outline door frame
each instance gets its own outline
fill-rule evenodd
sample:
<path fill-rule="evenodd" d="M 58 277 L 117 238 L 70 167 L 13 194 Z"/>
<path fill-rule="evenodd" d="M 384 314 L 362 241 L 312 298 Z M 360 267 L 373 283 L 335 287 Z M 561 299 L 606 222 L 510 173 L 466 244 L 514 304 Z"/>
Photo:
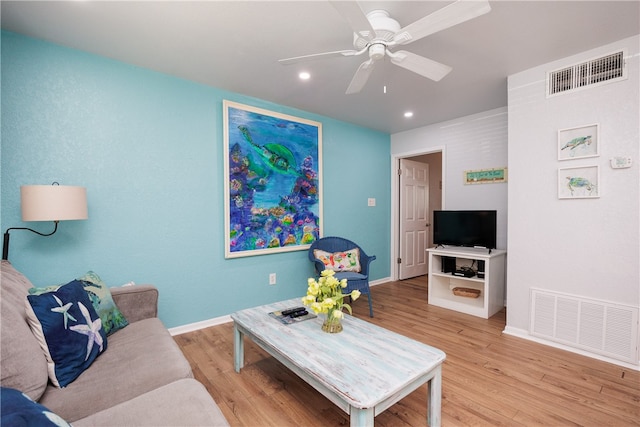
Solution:
<path fill-rule="evenodd" d="M 400 243 L 400 227 L 399 218 L 400 202 L 399 179 L 398 172 L 400 159 L 416 157 L 417 156 L 436 153 L 440 152 L 442 156 L 442 163 L 441 168 L 442 194 L 441 203 L 442 209 L 445 209 L 445 202 L 446 184 L 445 180 L 446 172 L 446 146 L 435 146 L 427 149 L 393 154 L 391 158 L 391 233 L 390 269 L 392 281 L 397 281 L 399 276 L 399 266 L 396 259 L 399 257 Z"/>

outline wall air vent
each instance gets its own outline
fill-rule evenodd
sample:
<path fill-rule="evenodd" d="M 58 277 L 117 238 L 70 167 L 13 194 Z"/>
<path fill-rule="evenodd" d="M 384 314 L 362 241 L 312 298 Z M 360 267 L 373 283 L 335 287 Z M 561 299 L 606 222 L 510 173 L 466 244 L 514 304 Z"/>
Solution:
<path fill-rule="evenodd" d="M 622 361 L 633 363 L 637 363 L 638 353 L 638 336 L 639 307 L 630 306 L 545 290 L 532 288 L 531 295 L 530 327 L 529 331 L 531 335 Z"/>
<path fill-rule="evenodd" d="M 625 64 L 625 51 L 620 51 L 615 53 L 547 73 L 547 96 L 550 96 L 571 91 L 626 79 L 627 75 Z"/>

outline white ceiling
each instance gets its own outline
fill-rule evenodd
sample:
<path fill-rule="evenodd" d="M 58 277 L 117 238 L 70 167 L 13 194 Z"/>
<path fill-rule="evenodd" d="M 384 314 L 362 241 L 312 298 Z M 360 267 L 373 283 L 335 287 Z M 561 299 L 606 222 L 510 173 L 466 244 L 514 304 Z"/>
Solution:
<path fill-rule="evenodd" d="M 1 1 L 2 29 L 46 40 L 222 89 L 350 122 L 389 133 L 394 133 L 507 105 L 507 76 L 514 73 L 640 33 L 640 1 L 491 1 L 492 10 L 487 14 L 432 35 L 402 48 L 453 67 L 453 71 L 438 83 L 388 63 L 379 64 L 361 93 L 349 95 L 344 93 L 354 73 L 366 56 L 330 58 L 284 66 L 277 59 L 329 51 L 352 49 L 352 33 L 348 24 L 330 3 L 326 1 L 83 1 Z M 360 1 L 363 12 L 385 8 L 403 27 L 447 5 L 452 1 Z M 303 68 L 313 75 L 309 81 L 301 82 L 296 76 Z M 405 110 L 412 110 L 415 116 L 409 120 L 402 116 Z"/>

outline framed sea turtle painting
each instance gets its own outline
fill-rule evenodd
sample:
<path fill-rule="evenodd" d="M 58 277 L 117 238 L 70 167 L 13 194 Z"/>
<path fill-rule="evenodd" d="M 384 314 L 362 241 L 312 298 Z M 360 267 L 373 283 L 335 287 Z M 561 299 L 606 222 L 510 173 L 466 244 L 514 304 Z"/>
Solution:
<path fill-rule="evenodd" d="M 558 133 L 558 160 L 568 160 L 581 158 L 594 157 L 599 156 L 599 131 L 598 124 L 592 124 L 584 126 L 559 130 Z"/>
<path fill-rule="evenodd" d="M 563 199 L 592 198 L 596 198 L 600 197 L 599 168 L 597 165 L 589 165 L 589 166 L 566 168 L 558 168 L 558 198 Z"/>
<path fill-rule="evenodd" d="M 225 258 L 230 258 L 259 255 L 308 249 L 311 243 L 322 236 L 322 127 L 321 123 L 224 100 L 223 105 L 224 139 Z"/>

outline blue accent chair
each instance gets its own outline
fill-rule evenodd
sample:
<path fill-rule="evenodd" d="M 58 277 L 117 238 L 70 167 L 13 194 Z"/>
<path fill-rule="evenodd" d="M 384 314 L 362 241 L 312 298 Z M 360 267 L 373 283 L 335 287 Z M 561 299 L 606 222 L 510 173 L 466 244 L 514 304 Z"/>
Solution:
<path fill-rule="evenodd" d="M 324 262 L 314 256 L 314 250 L 318 249 L 330 253 L 347 251 L 355 248 L 359 248 L 359 260 L 361 267 L 361 272 L 336 272 L 335 277 L 340 280 L 347 278 L 347 287 L 344 293 L 350 292 L 354 290 L 360 291 L 362 295 L 367 295 L 369 306 L 370 317 L 374 317 L 373 313 L 369 282 L 369 266 L 370 262 L 376 259 L 375 255 L 370 256 L 366 254 L 364 250 L 355 243 L 349 240 L 339 237 L 324 237 L 313 242 L 309 249 L 308 253 L 309 259 L 313 262 L 318 276 L 325 268 Z"/>

